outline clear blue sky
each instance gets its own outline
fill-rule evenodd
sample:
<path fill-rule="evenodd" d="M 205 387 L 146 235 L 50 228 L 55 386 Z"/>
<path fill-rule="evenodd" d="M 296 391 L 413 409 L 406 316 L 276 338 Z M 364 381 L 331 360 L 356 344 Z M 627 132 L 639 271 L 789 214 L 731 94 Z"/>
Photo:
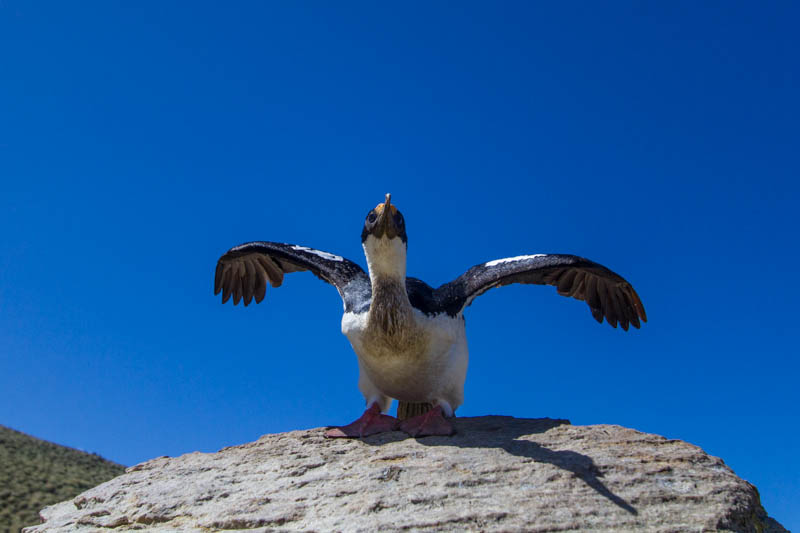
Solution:
<path fill-rule="evenodd" d="M 462 416 L 490 414 L 567 418 L 577 424 L 619 424 L 698 444 L 760 488 L 765 508 L 788 528 L 800 529 L 800 502 L 797 238 L 800 57 L 797 3 L 674 2 L 664 3 L 366 3 L 40 2 L 0 1 L 0 423 L 52 441 L 94 452 L 125 464 L 250 441 L 266 433 L 349 422 L 361 413 L 356 360 L 340 329 L 341 303 L 335 290 L 308 274 L 293 274 L 259 306 L 224 306 L 211 294 L 215 261 L 229 247 L 250 240 L 274 240 L 317 247 L 364 263 L 359 237 L 364 216 L 388 191 L 407 218 L 410 274 L 438 286 L 474 264 L 504 256 L 543 252 L 575 253 L 598 261 L 631 280 L 644 301 L 651 322 L 629 334 L 594 322 L 585 304 L 557 296 L 550 287 L 515 286 L 488 292 L 466 312 L 471 358 Z"/>

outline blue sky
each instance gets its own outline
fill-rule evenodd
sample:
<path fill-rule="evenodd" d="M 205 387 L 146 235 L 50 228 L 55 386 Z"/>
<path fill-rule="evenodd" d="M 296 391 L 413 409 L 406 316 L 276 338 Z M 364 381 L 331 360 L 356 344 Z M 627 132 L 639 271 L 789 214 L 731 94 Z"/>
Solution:
<path fill-rule="evenodd" d="M 527 253 L 573 253 L 593 259 L 625 276 L 641 294 L 651 322 L 629 334 L 594 322 L 585 304 L 557 296 L 550 287 L 515 286 L 488 292 L 466 312 L 471 359 L 461 416 L 566 417 L 576 424 L 611 423 L 688 441 L 719 457 L 759 488 L 766 509 L 789 529 L 800 529 L 800 489 L 797 333 L 797 228 L 800 67 L 795 3 L 676 2 L 664 3 L 366 3 L 40 2 L 0 1 L 0 423 L 49 440 L 99 453 L 125 464 L 250 441 L 265 433 L 349 422 L 362 412 L 355 357 L 340 330 L 341 303 L 335 290 L 308 274 L 292 274 L 258 306 L 224 306 L 211 294 L 215 261 L 229 247 L 249 240 L 274 240 L 316 247 L 364 263 L 359 238 L 364 215 L 389 192 L 407 219 L 410 274 L 437 286 L 482 261 Z"/>

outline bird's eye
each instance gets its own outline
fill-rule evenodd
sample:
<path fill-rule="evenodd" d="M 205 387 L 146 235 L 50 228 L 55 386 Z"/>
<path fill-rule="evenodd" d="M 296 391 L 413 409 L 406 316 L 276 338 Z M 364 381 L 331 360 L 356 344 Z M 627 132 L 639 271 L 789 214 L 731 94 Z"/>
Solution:
<path fill-rule="evenodd" d="M 395 223 L 398 227 L 402 227 L 402 226 L 404 223 L 403 215 L 398 212 L 395 216 Z"/>
<path fill-rule="evenodd" d="M 367 221 L 370 223 L 374 223 L 376 221 L 377 217 L 377 216 L 374 212 L 370 212 L 367 217 Z"/>

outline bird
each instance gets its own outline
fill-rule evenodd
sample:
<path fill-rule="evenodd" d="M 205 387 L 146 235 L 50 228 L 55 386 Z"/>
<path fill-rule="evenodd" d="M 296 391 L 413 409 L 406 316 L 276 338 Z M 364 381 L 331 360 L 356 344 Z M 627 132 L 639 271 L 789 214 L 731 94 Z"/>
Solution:
<path fill-rule="evenodd" d="M 629 282 L 604 266 L 579 256 L 563 254 L 529 254 L 491 260 L 471 267 L 455 279 L 434 289 L 425 282 L 406 274 L 408 242 L 404 217 L 386 193 L 385 200 L 367 213 L 360 236 L 367 264 L 367 271 L 354 262 L 335 254 L 300 245 L 263 241 L 249 242 L 232 248 L 219 258 L 215 269 L 214 294 L 222 293 L 222 304 L 233 298 L 233 305 L 263 302 L 268 285 L 279 288 L 286 274 L 308 271 L 337 289 L 343 302 L 341 329 L 357 355 L 359 371 L 358 386 L 366 401 L 366 410 L 358 419 L 347 425 L 329 429 L 324 435 L 331 438 L 357 438 L 399 429 L 414 437 L 452 435 L 455 431 L 452 419 L 462 402 L 469 357 L 465 329 L 464 311 L 476 298 L 490 289 L 516 283 L 555 286 L 558 294 L 585 301 L 594 319 L 628 331 L 630 325 L 638 329 L 647 319 L 644 307 L 637 293 Z M 398 401 L 397 416 L 388 415 L 393 399 Z"/>

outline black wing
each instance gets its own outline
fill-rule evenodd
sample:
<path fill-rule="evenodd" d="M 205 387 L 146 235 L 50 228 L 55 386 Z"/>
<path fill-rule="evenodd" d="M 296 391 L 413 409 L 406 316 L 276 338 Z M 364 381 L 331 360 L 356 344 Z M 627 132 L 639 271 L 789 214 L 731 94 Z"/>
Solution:
<path fill-rule="evenodd" d="M 371 297 L 371 286 L 369 278 L 362 268 L 355 263 L 336 255 L 302 246 L 280 243 L 257 241 L 236 246 L 220 257 L 216 267 L 214 293 L 222 292 L 222 303 L 226 303 L 232 294 L 235 306 L 242 299 L 246 307 L 254 297 L 257 304 L 264 299 L 268 281 L 275 288 L 282 284 L 284 274 L 288 273 L 308 270 L 321 279 L 335 286 L 343 299 L 346 311 L 360 311 L 364 306 L 368 307 Z"/>
<path fill-rule="evenodd" d="M 637 293 L 625 279 L 605 267 L 587 259 L 572 255 L 554 254 L 537 254 L 496 260 L 474 266 L 455 280 L 440 287 L 434 291 L 429 302 L 439 312 L 445 312 L 454 316 L 472 303 L 475 298 L 492 288 L 515 283 L 551 285 L 556 286 L 559 294 L 586 301 L 594 318 L 601 324 L 604 318 L 615 328 L 618 322 L 624 330 L 628 330 L 629 324 L 639 329 L 640 321 L 647 322 L 646 313 Z"/>

